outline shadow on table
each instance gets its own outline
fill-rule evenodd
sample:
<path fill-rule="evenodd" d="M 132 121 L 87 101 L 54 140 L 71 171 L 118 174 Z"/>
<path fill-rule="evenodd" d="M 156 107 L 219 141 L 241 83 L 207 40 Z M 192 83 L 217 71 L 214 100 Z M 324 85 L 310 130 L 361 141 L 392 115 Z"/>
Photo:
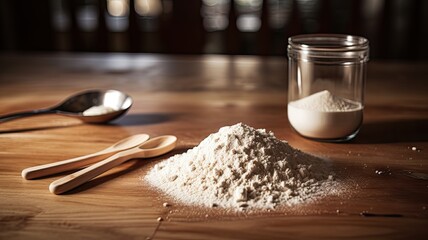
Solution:
<path fill-rule="evenodd" d="M 359 133 L 356 138 L 352 142 L 356 144 L 364 144 L 387 143 L 412 142 L 428 141 L 428 119 L 402 119 L 404 120 L 399 120 L 380 122 L 374 122 L 364 123 Z"/>
<path fill-rule="evenodd" d="M 74 124 L 70 124 L 64 125 L 65 124 L 57 125 L 53 125 L 45 126 L 47 125 L 42 126 L 26 127 L 20 127 L 8 129 L 0 129 L 0 134 L 17 133 L 27 132 L 34 131 L 49 130 L 53 129 L 68 128 L 78 126 L 83 124 L 81 123 L 72 123 Z"/>
<path fill-rule="evenodd" d="M 111 123 L 99 124 L 100 125 L 108 125 L 113 126 L 117 125 L 124 126 L 129 126 L 146 125 L 160 123 L 169 121 L 175 118 L 178 114 L 153 113 L 152 113 L 146 113 L 142 114 L 129 114 Z M 64 128 L 79 126 L 85 123 L 78 121 L 71 120 L 68 123 L 68 120 L 64 120 L 64 122 L 59 123 L 54 123 L 50 124 L 45 122 L 41 125 L 35 121 L 34 126 L 18 127 L 13 126 L 12 128 L 4 127 L 0 127 L 0 134 L 16 133 L 45 130 Z"/>
<path fill-rule="evenodd" d="M 85 191 L 98 186 L 106 182 L 141 168 L 142 167 L 155 161 L 162 159 L 166 159 L 176 154 L 180 154 L 185 152 L 191 147 L 183 146 L 185 147 L 176 148 L 171 152 L 165 155 L 159 157 L 148 159 L 133 159 L 129 161 L 131 165 L 125 168 L 119 166 L 111 170 L 110 169 L 111 173 L 97 177 L 85 183 L 78 187 L 63 194 L 64 195 L 75 194 L 80 192 Z"/>
<path fill-rule="evenodd" d="M 128 114 L 118 120 L 113 122 L 113 124 L 121 125 L 126 126 L 147 125 L 152 124 L 161 123 L 169 121 L 175 118 L 178 114 L 172 113 L 173 114 L 161 113 L 140 113 L 136 114 Z"/>

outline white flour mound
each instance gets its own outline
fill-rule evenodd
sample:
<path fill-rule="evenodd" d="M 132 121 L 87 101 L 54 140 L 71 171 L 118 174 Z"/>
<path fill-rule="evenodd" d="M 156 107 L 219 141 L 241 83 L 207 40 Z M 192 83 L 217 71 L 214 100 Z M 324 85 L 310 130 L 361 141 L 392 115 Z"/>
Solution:
<path fill-rule="evenodd" d="M 318 92 L 307 97 L 288 103 L 296 108 L 314 111 L 327 112 L 340 112 L 358 109 L 361 109 L 361 104 L 350 100 L 333 95 L 329 90 L 323 90 L 325 91 Z"/>
<path fill-rule="evenodd" d="M 211 134 L 197 146 L 182 154 L 176 155 L 155 165 L 148 173 L 145 178 L 149 183 L 187 205 L 193 204 L 210 207 L 216 206 L 226 208 L 232 208 L 237 210 L 274 208 L 280 205 L 293 205 L 313 200 L 319 197 L 324 196 L 333 191 L 337 185 L 333 178 L 329 165 L 323 160 L 302 152 L 292 147 L 285 142 L 276 138 L 272 132 L 268 132 L 264 129 L 255 129 L 244 124 L 240 123 L 232 126 L 223 127 L 216 133 Z"/>

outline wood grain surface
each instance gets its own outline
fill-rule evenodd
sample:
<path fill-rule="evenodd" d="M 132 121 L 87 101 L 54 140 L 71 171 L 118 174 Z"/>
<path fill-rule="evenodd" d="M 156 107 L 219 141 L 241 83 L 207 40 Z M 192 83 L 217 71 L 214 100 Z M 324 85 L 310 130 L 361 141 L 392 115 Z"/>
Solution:
<path fill-rule="evenodd" d="M 0 114 L 51 106 L 78 91 L 89 89 L 117 89 L 132 95 L 135 103 L 128 114 L 108 125 L 89 125 L 70 118 L 48 115 L 0 123 L 0 239 L 277 239 L 425 239 L 428 233 L 428 63 L 369 62 L 363 127 L 355 140 L 339 144 L 316 142 L 301 137 L 291 130 L 286 114 L 287 84 L 287 67 L 285 58 L 264 58 L 245 56 L 184 56 L 117 54 L 33 55 L 4 55 L 0 55 Z M 174 154 L 181 153 L 196 145 L 209 134 L 223 126 L 242 122 L 257 128 L 265 128 L 274 132 L 277 137 L 304 151 L 331 160 L 341 182 L 346 188 L 344 193 L 292 208 L 283 207 L 273 211 L 250 213 L 185 206 L 151 188 L 141 178 L 156 163 Z M 23 168 L 76 157 L 100 150 L 123 138 L 138 133 L 146 133 L 152 136 L 170 134 L 178 136 L 178 146 L 171 154 L 153 159 L 133 160 L 113 169 L 64 195 L 53 195 L 48 190 L 49 184 L 64 174 L 35 180 L 24 180 L 20 174 Z M 161 206 L 165 202 L 171 203 L 169 207 Z"/>

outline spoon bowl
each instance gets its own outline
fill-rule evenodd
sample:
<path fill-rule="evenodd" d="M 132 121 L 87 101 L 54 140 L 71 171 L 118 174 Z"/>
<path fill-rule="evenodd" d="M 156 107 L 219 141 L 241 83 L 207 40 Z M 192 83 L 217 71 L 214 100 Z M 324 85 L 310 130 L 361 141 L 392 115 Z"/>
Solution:
<path fill-rule="evenodd" d="M 49 108 L 16 113 L 0 116 L 0 123 L 3 122 L 12 120 L 23 117 L 44 114 L 56 114 L 76 118 L 86 123 L 105 123 L 113 120 L 121 116 L 127 112 L 132 105 L 133 102 L 131 97 L 124 93 L 116 90 L 87 90 L 73 95 L 54 107 Z M 86 112 L 89 110 L 97 107 L 96 111 Z"/>
<path fill-rule="evenodd" d="M 164 135 L 166 136 L 162 136 L 151 139 L 143 143 L 138 146 L 140 152 L 133 156 L 135 158 L 146 158 L 155 157 L 166 153 L 174 149 L 176 145 L 177 138 L 175 136 L 171 135 Z"/>

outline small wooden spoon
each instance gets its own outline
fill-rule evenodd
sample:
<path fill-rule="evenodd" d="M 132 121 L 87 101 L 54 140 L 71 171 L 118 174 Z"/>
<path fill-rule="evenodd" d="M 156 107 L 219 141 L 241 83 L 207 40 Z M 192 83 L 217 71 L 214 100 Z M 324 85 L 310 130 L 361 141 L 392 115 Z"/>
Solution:
<path fill-rule="evenodd" d="M 138 146 L 125 151 L 120 152 L 104 160 L 94 164 L 86 168 L 57 180 L 51 183 L 49 187 L 50 192 L 56 194 L 60 194 L 70 190 L 86 182 L 110 169 L 123 163 L 130 159 L 139 158 L 150 158 L 162 155 L 174 149 L 176 145 L 177 137 L 170 135 L 162 136 L 151 139 L 144 143 Z"/>
<path fill-rule="evenodd" d="M 105 149 L 95 153 L 75 158 L 70 159 L 47 164 L 30 167 L 23 170 L 21 174 L 23 178 L 28 180 L 66 171 L 80 168 L 94 163 L 111 156 L 118 152 L 133 148 L 145 142 L 149 139 L 149 135 L 145 134 L 136 134 L 120 141 Z"/>

